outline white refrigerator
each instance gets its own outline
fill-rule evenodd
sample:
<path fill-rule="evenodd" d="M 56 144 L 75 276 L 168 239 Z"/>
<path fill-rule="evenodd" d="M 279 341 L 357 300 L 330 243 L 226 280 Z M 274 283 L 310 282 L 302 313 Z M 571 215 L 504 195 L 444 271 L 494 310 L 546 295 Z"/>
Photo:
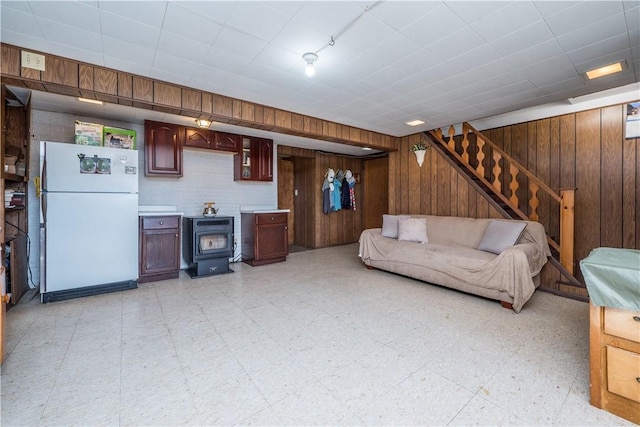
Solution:
<path fill-rule="evenodd" d="M 43 303 L 137 287 L 138 271 L 138 152 L 134 150 L 89 146 L 55 142 L 40 142 L 41 178 L 41 196 L 40 265 L 41 275 L 40 292 Z"/>

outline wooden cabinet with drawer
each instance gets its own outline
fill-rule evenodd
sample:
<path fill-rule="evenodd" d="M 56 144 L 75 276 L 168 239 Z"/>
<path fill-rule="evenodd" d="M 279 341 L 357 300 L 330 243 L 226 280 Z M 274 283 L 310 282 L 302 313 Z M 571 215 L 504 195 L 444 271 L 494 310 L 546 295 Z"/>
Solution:
<path fill-rule="evenodd" d="M 590 305 L 590 382 L 591 404 L 635 423 L 640 423 L 640 312 L 607 307 Z"/>
<path fill-rule="evenodd" d="M 274 212 L 272 213 L 242 213 L 241 217 L 242 235 L 242 252 L 243 262 L 255 266 L 285 261 L 288 254 L 288 223 L 287 219 L 288 215 L 286 212 Z"/>
<path fill-rule="evenodd" d="M 142 216 L 138 219 L 140 224 L 139 231 L 139 257 L 140 261 L 139 270 L 139 283 L 177 278 L 179 273 L 180 265 L 180 216 L 176 215 L 169 216 Z"/>

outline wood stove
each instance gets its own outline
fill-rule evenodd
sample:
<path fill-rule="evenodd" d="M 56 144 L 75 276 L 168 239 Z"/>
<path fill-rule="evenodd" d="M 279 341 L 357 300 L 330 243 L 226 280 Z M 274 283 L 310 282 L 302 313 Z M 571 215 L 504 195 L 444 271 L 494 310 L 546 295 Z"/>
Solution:
<path fill-rule="evenodd" d="M 233 257 L 234 249 L 234 217 L 211 217 L 195 216 L 193 217 L 184 217 L 183 238 L 183 248 L 185 260 L 189 263 L 189 267 L 186 271 L 192 278 L 234 272 L 229 267 L 229 258 Z"/>

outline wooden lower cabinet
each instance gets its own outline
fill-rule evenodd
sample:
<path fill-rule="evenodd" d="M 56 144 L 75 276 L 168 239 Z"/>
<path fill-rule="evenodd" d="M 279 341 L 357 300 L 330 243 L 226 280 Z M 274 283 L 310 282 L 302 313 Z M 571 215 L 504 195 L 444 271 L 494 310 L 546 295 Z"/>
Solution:
<path fill-rule="evenodd" d="M 180 216 L 140 216 L 139 239 L 140 244 L 139 251 L 139 283 L 177 278 L 179 274 L 180 266 Z"/>
<path fill-rule="evenodd" d="M 242 241 L 242 258 L 244 262 L 250 265 L 255 266 L 285 261 L 288 254 L 288 224 L 287 220 L 288 214 L 284 212 L 276 213 L 241 213 L 241 219 Z"/>
<path fill-rule="evenodd" d="M 607 307 L 603 307 L 591 305 L 590 310 L 590 386 L 591 404 L 635 423 L 640 423 L 640 312 Z"/>

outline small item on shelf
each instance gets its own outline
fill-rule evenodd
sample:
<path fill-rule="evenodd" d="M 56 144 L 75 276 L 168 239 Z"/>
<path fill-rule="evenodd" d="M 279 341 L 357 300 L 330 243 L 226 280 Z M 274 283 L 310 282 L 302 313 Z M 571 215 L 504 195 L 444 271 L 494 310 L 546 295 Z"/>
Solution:
<path fill-rule="evenodd" d="M 205 208 L 202 215 L 205 217 L 214 217 L 217 215 L 219 208 L 215 208 L 212 206 L 216 203 L 214 202 L 206 202 L 205 204 L 204 202 Z"/>

